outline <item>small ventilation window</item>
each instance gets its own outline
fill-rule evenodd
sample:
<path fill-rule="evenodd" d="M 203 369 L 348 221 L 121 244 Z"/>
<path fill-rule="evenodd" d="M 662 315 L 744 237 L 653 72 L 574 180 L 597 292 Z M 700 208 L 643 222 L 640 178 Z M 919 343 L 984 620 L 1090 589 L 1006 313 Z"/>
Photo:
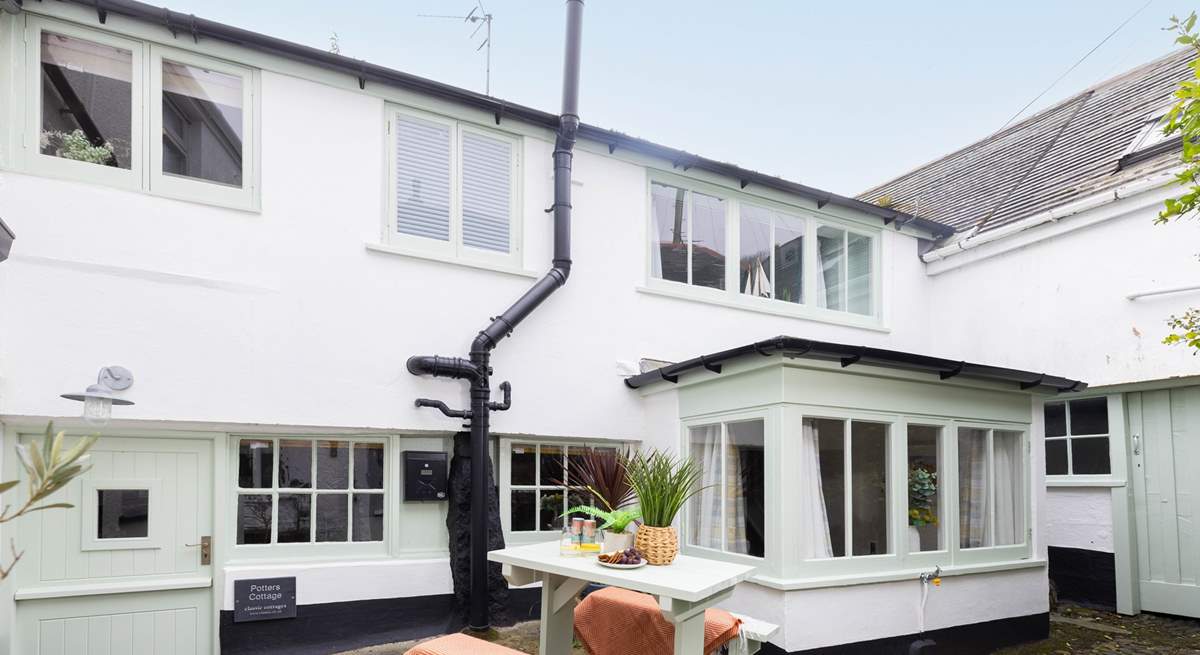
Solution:
<path fill-rule="evenodd" d="M 1173 150 L 1180 145 L 1180 137 L 1177 133 L 1169 135 L 1165 134 L 1163 130 L 1167 123 L 1166 116 L 1167 110 L 1163 109 L 1152 113 L 1145 121 L 1119 162 L 1119 167 L 1123 169 Z"/>

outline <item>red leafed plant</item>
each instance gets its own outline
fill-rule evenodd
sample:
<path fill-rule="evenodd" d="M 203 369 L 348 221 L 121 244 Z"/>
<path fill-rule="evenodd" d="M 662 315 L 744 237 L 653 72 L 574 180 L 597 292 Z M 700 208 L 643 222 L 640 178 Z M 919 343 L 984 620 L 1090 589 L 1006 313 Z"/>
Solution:
<path fill-rule="evenodd" d="M 614 448 L 589 448 L 580 455 L 570 457 L 570 473 L 568 483 L 556 482 L 573 489 L 590 493 L 610 512 L 631 505 L 636 499 L 635 491 L 631 485 L 626 472 L 627 453 Z"/>

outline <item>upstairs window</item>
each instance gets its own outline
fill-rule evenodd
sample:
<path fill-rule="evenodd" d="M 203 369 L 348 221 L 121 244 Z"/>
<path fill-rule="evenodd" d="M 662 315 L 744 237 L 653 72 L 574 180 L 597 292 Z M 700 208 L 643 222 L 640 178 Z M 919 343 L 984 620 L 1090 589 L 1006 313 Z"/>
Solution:
<path fill-rule="evenodd" d="M 648 231 L 648 285 L 655 291 L 769 311 L 821 318 L 831 318 L 830 311 L 874 318 L 878 316 L 877 280 L 879 272 L 877 237 L 863 230 L 808 212 L 698 183 L 692 188 L 672 175 L 662 174 L 651 180 Z"/>
<path fill-rule="evenodd" d="M 652 190 L 651 274 L 656 278 L 716 289 L 725 289 L 726 228 L 725 205 L 721 198 L 663 184 L 653 183 Z"/>
<path fill-rule="evenodd" d="M 29 131 L 36 133 L 36 148 L 23 153 L 25 167 L 31 172 L 126 188 L 170 197 L 249 210 L 257 209 L 254 92 L 257 78 L 254 70 L 191 53 L 30 15 L 27 22 L 35 38 L 25 59 L 37 67 L 37 88 L 30 88 Z"/>
<path fill-rule="evenodd" d="M 1051 476 L 1074 475 L 1108 475 L 1111 471 L 1109 448 L 1109 428 L 1106 396 L 1065 402 L 1047 403 L 1044 408 L 1045 434 L 1046 474 Z"/>
<path fill-rule="evenodd" d="M 519 263 L 517 193 L 518 142 L 513 137 L 437 116 L 393 110 L 389 122 L 392 185 L 388 237 L 390 244 L 412 249 L 418 254 L 432 254 L 447 258 L 489 261 L 514 264 Z"/>

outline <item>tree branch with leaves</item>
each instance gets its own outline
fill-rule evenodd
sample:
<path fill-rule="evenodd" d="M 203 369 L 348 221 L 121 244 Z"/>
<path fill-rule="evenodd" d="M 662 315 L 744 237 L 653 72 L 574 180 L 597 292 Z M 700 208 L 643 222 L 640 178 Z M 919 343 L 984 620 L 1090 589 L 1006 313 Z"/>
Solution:
<path fill-rule="evenodd" d="M 19 444 L 16 449 L 19 460 L 28 477 L 28 493 L 24 502 L 16 508 L 6 503 L 0 508 L 0 524 L 7 523 L 34 512 L 50 509 L 62 509 L 74 507 L 69 503 L 59 502 L 55 503 L 47 502 L 51 496 L 90 469 L 88 450 L 96 443 L 97 436 L 82 437 L 72 448 L 65 448 L 65 432 L 53 433 L 53 423 L 47 425 L 44 438 L 41 443 Z M 18 550 L 15 541 L 10 539 L 10 562 L 6 565 L 0 562 L 0 581 L 6 579 L 25 553 Z M 19 485 L 19 480 L 0 482 L 0 494 L 6 493 Z"/>
<path fill-rule="evenodd" d="M 1198 56 L 1189 63 L 1193 77 L 1182 82 L 1174 94 L 1175 102 L 1164 118 L 1163 134 L 1167 136 L 1179 135 L 1182 142 L 1181 160 L 1184 168 L 1176 174 L 1176 183 L 1185 188 L 1183 195 L 1167 200 L 1155 221 L 1159 225 L 1182 219 L 1195 219 L 1200 208 L 1200 33 L 1196 32 L 1197 14 L 1193 12 L 1183 19 L 1173 16 L 1165 29 L 1176 34 L 1175 43 L 1191 48 Z M 1193 355 L 1200 353 L 1200 308 L 1190 308 L 1181 314 L 1173 315 L 1166 321 L 1172 332 L 1162 340 L 1167 345 L 1181 344 L 1193 349 Z"/>

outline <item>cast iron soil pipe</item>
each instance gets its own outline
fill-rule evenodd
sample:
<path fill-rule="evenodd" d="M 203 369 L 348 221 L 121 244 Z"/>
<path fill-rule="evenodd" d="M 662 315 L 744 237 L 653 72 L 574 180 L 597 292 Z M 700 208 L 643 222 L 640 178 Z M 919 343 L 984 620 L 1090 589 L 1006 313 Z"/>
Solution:
<path fill-rule="evenodd" d="M 407 363 L 408 370 L 415 375 L 423 374 L 469 380 L 471 408 L 465 413 L 470 423 L 472 467 L 471 494 L 471 585 L 468 623 L 472 630 L 482 631 L 490 628 L 487 576 L 487 472 L 490 410 L 508 409 L 509 391 L 503 383 L 504 403 L 490 403 L 490 353 L 516 327 L 568 279 L 571 267 L 570 245 L 571 185 L 573 151 L 579 126 L 578 97 L 583 0 L 567 0 L 566 32 L 561 110 L 553 155 L 554 175 L 554 255 L 551 269 L 509 308 L 478 333 L 471 346 L 469 360 L 434 356 L 412 356 Z M 418 400 L 420 406 L 437 406 L 430 401 Z M 449 415 L 460 416 L 459 412 L 442 410 Z"/>

